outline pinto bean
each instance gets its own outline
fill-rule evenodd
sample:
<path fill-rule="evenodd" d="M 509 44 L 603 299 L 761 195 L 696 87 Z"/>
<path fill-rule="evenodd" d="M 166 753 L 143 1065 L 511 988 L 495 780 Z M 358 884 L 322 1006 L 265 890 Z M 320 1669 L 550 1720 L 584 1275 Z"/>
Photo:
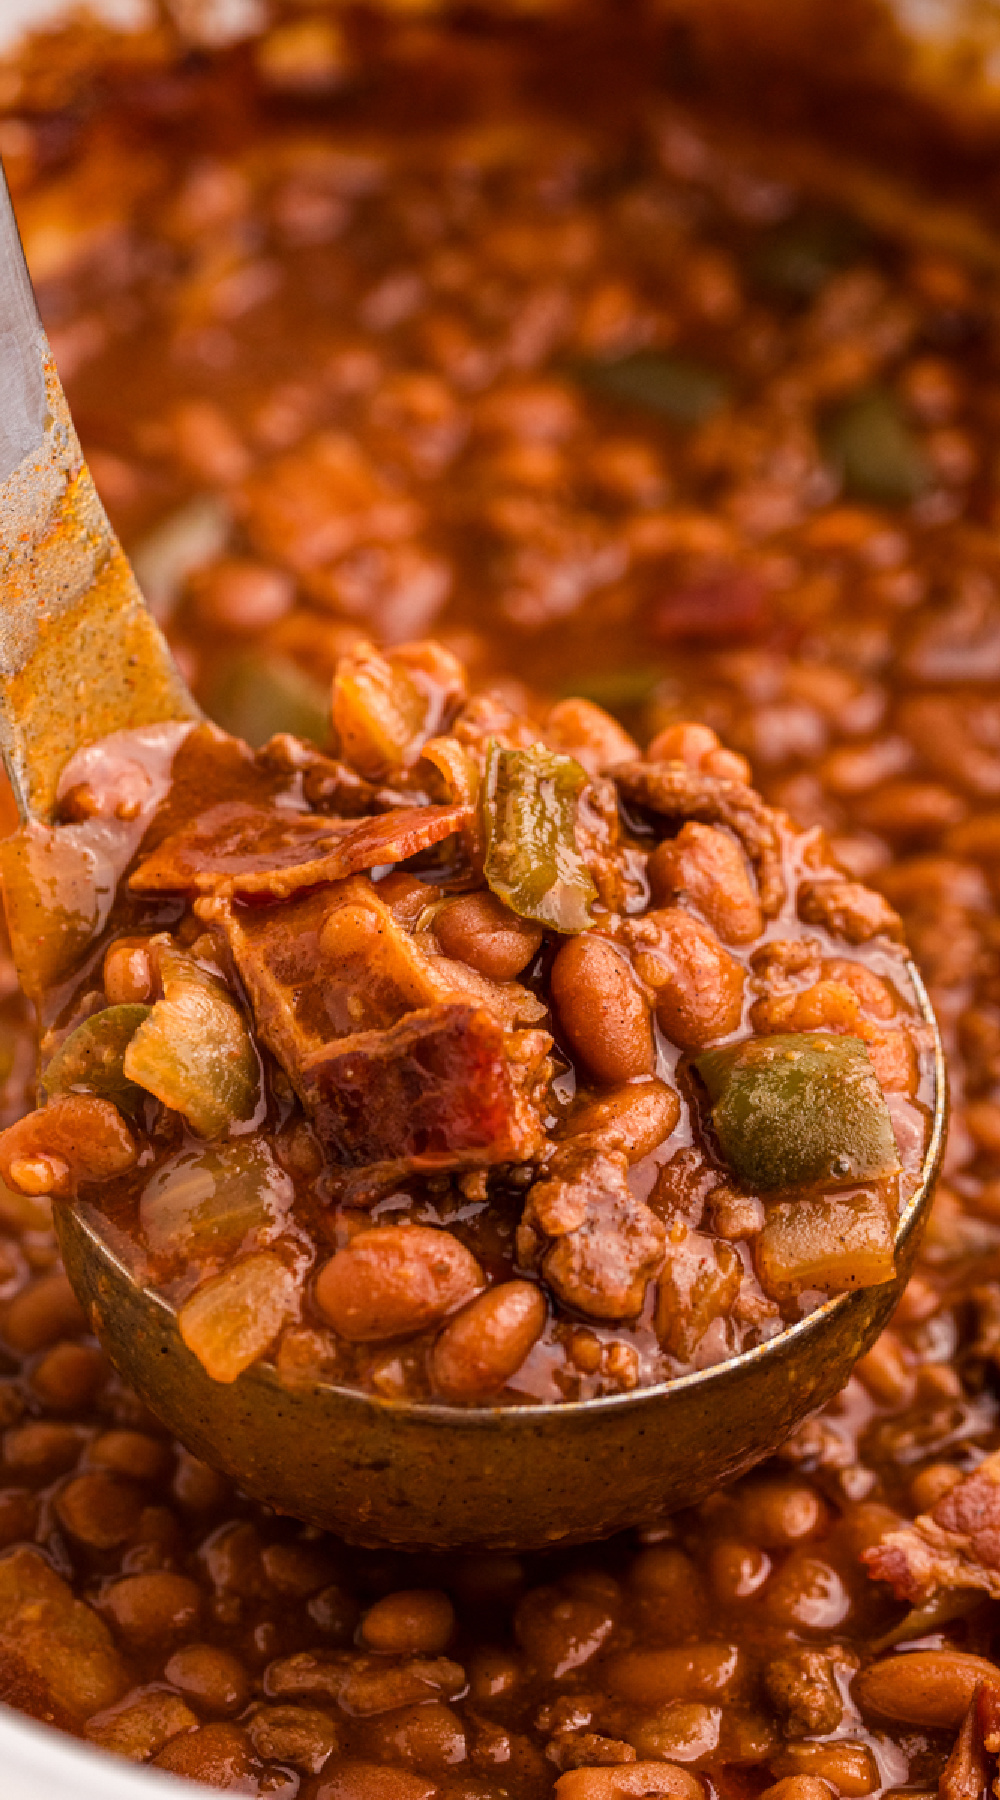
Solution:
<path fill-rule="evenodd" d="M 671 1763 L 658 1761 L 636 1762 L 609 1767 L 585 1768 L 565 1772 L 556 1782 L 554 1792 L 557 1800 L 634 1800 L 659 1800 L 660 1796 L 674 1800 L 704 1800 L 705 1788 L 694 1774 Z"/>
<path fill-rule="evenodd" d="M 664 905 L 684 895 L 725 943 L 747 943 L 761 936 L 763 917 L 750 866 L 739 843 L 724 830 L 688 820 L 675 838 L 664 840 L 649 858 L 646 871 L 655 904 Z"/>
<path fill-rule="evenodd" d="M 739 1649 L 735 1644 L 709 1641 L 670 1648 L 625 1650 L 610 1658 L 605 1666 L 605 1682 L 610 1692 L 631 1704 L 643 1707 L 655 1707 L 664 1702 L 676 1700 L 693 1701 L 716 1700 L 734 1690 L 743 1676 Z"/>
<path fill-rule="evenodd" d="M 483 1285 L 482 1271 L 472 1254 L 449 1232 L 421 1226 L 389 1226 L 360 1232 L 321 1268 L 316 1284 L 316 1304 L 340 1335 L 354 1342 L 371 1342 L 414 1334 L 440 1322 L 472 1298 Z"/>
<path fill-rule="evenodd" d="M 772 1772 L 780 1776 L 810 1776 L 830 1784 L 834 1791 L 850 1800 L 858 1800 L 879 1788 L 880 1778 L 873 1754 L 866 1744 L 837 1739 L 829 1744 L 806 1741 L 787 1744 L 770 1762 Z"/>
<path fill-rule="evenodd" d="M 477 1297 L 445 1326 L 433 1349 L 430 1366 L 433 1385 L 442 1396 L 453 1401 L 472 1403 L 498 1393 L 518 1370 L 545 1327 L 547 1311 L 544 1295 L 536 1285 L 523 1279 L 496 1284 Z"/>
<path fill-rule="evenodd" d="M 914 1651 L 881 1658 L 855 1677 L 852 1688 L 854 1700 L 864 1714 L 917 1726 L 923 1729 L 957 1729 L 971 1703 L 977 1685 L 982 1681 L 1000 1688 L 1000 1672 L 994 1664 L 979 1656 L 945 1648 Z"/>
<path fill-rule="evenodd" d="M 353 1760 L 342 1762 L 319 1784 L 313 1800 L 433 1800 L 439 1791 L 436 1783 L 423 1776 L 398 1768 L 370 1762 Z"/>
<path fill-rule="evenodd" d="M 104 1592 L 100 1604 L 119 1632 L 131 1643 L 151 1647 L 182 1636 L 196 1624 L 201 1614 L 203 1595 L 197 1584 L 187 1577 L 167 1571 L 161 1570 L 123 1577 Z"/>
<path fill-rule="evenodd" d="M 635 948 L 634 961 L 637 975 L 655 991 L 657 1020 L 668 1037 L 682 1049 L 696 1050 L 734 1032 L 741 1022 L 744 979 L 744 969 L 721 944 L 713 931 L 689 913 L 678 907 L 652 912 L 629 926 L 627 934 Z"/>
<path fill-rule="evenodd" d="M 455 1630 L 455 1614 L 449 1597 L 438 1589 L 413 1589 L 394 1592 L 377 1601 L 362 1618 L 359 1635 L 369 1648 L 386 1654 L 435 1656 L 445 1649 Z"/>
<path fill-rule="evenodd" d="M 179 1648 L 167 1661 L 164 1671 L 167 1681 L 177 1688 L 194 1707 L 210 1714 L 230 1714 L 240 1712 L 250 1698 L 250 1677 L 243 1664 L 230 1652 L 214 1645 L 194 1642 Z"/>
<path fill-rule="evenodd" d="M 630 1163 L 639 1161 L 664 1142 L 676 1126 L 680 1112 L 679 1095 L 663 1081 L 656 1077 L 625 1084 L 600 1096 L 589 1096 L 574 1106 L 567 1128 L 573 1135 L 599 1136 L 603 1149 L 623 1151 Z"/>
<path fill-rule="evenodd" d="M 464 962 L 488 979 L 499 982 L 512 981 L 533 959 L 542 943 L 542 928 L 533 921 L 520 919 L 492 893 L 484 891 L 457 897 L 445 903 L 435 915 L 434 930 L 445 956 Z"/>
<path fill-rule="evenodd" d="M 104 958 L 103 977 L 105 992 L 109 1005 L 144 1003 L 150 1000 L 154 992 L 156 981 L 149 952 L 145 945 L 119 940 L 110 946 Z"/>
<path fill-rule="evenodd" d="M 655 1055 L 649 1008 L 625 957 L 606 940 L 589 933 L 571 939 L 561 948 L 553 964 L 550 978 L 551 990 L 559 1020 L 572 1052 L 599 1083 L 614 1086 L 638 1076 L 653 1074 Z"/>

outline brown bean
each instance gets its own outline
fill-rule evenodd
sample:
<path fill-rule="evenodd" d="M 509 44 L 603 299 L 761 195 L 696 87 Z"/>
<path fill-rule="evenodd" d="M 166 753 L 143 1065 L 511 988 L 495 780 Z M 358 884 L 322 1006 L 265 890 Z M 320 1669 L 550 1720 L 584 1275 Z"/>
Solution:
<path fill-rule="evenodd" d="M 440 1590 L 416 1589 L 396 1591 L 376 1602 L 362 1618 L 359 1635 L 367 1646 L 383 1654 L 436 1656 L 445 1649 L 455 1630 L 455 1613 L 448 1596 Z"/>
<path fill-rule="evenodd" d="M 763 1791 L 760 1800 L 831 1800 L 832 1790 L 829 1784 L 818 1776 L 804 1775 L 792 1775 L 783 1778 Z"/>
<path fill-rule="evenodd" d="M 212 1722 L 171 1740 L 154 1759 L 154 1766 L 214 1787 L 254 1792 L 247 1785 L 262 1772 L 256 1760 L 248 1734 L 236 1725 Z"/>
<path fill-rule="evenodd" d="M 567 1129 L 574 1135 L 592 1135 L 599 1137 L 605 1150 L 623 1150 L 630 1163 L 640 1161 L 668 1138 L 677 1123 L 680 1112 L 680 1100 L 675 1090 L 657 1077 L 634 1081 L 601 1095 L 584 1097 L 572 1110 Z"/>
<path fill-rule="evenodd" d="M 433 1777 L 444 1777 L 467 1760 L 466 1734 L 461 1719 L 453 1708 L 439 1701 L 432 1701 L 385 1715 L 369 1728 L 367 1746 L 370 1752 L 389 1763 L 402 1762 L 421 1773 Z"/>
<path fill-rule="evenodd" d="M 850 1800 L 858 1800 L 880 1787 L 881 1780 L 873 1754 L 867 1745 L 846 1740 L 839 1740 L 828 1743 L 806 1741 L 786 1744 L 770 1761 L 772 1772 L 780 1776 L 811 1776 L 830 1784 L 834 1791 Z"/>
<path fill-rule="evenodd" d="M 27 1480 L 41 1483 L 68 1472 L 77 1462 L 86 1439 L 79 1428 L 72 1425 L 30 1421 L 10 1429 L 4 1434 L 3 1452 L 6 1468 Z"/>
<path fill-rule="evenodd" d="M 635 922 L 628 934 L 635 947 L 634 961 L 637 974 L 655 992 L 657 1020 L 668 1037 L 682 1049 L 700 1049 L 737 1029 L 741 1021 L 744 980 L 744 968 L 725 950 L 711 929 L 680 908 L 667 908 Z"/>
<path fill-rule="evenodd" d="M 996 1665 L 979 1656 L 945 1648 L 912 1651 L 883 1658 L 857 1674 L 852 1685 L 852 1695 L 863 1714 L 915 1725 L 923 1729 L 957 1729 L 970 1705 L 978 1682 L 985 1682 L 1000 1688 L 1000 1672 Z"/>
<path fill-rule="evenodd" d="M 336 1570 L 336 1560 L 322 1544 L 297 1541 L 266 1545 L 261 1554 L 261 1562 L 266 1579 L 276 1591 L 291 1598 L 305 1598 L 327 1585 Z"/>
<path fill-rule="evenodd" d="M 960 1470 L 953 1464 L 941 1461 L 928 1465 L 913 1478 L 909 1486 L 909 1498 L 916 1513 L 928 1512 L 954 1487 L 962 1481 L 963 1476 Z"/>
<path fill-rule="evenodd" d="M 569 940 L 559 951 L 552 966 L 550 982 L 552 996 L 561 1026 L 572 1053 L 598 1082 L 611 1086 L 654 1072 L 655 1054 L 649 1008 L 625 956 L 606 940 L 589 933 Z"/>
<path fill-rule="evenodd" d="M 318 1774 L 328 1759 L 340 1746 L 337 1726 L 326 1712 L 311 1707 L 263 1705 L 245 1723 L 257 1755 L 264 1759 L 288 1763 L 307 1774 Z"/>
<path fill-rule="evenodd" d="M 606 1768 L 586 1768 L 569 1771 L 560 1776 L 554 1787 L 555 1800 L 634 1800 L 659 1800 L 660 1796 L 674 1800 L 704 1800 L 705 1788 L 694 1774 L 671 1763 L 657 1760 L 645 1762 L 641 1761 Z"/>
<path fill-rule="evenodd" d="M 751 1541 L 769 1550 L 789 1547 L 804 1541 L 822 1529 L 828 1517 L 826 1506 L 816 1489 L 804 1481 L 773 1479 L 756 1479 L 745 1483 L 734 1492 L 741 1529 Z"/>
<path fill-rule="evenodd" d="M 431 1379 L 436 1390 L 445 1398 L 456 1402 L 475 1403 L 498 1393 L 518 1370 L 545 1327 L 548 1313 L 544 1295 L 537 1285 L 523 1280 L 513 1280 L 491 1287 L 477 1297 L 445 1326 L 434 1347 L 430 1362 Z"/>
<path fill-rule="evenodd" d="M 507 1699 L 523 1681 L 524 1671 L 521 1660 L 511 1652 L 500 1648 L 480 1647 L 473 1651 L 469 1659 L 469 1697 L 477 1706 Z"/>
<path fill-rule="evenodd" d="M 675 838 L 664 840 L 648 859 L 647 876 L 654 902 L 660 906 L 686 897 L 724 943 L 748 943 L 762 935 L 763 917 L 750 867 L 741 846 L 726 831 L 688 820 Z"/>
<path fill-rule="evenodd" d="M 542 928 L 533 921 L 520 919 L 492 893 L 483 891 L 457 897 L 446 902 L 434 916 L 434 931 L 446 956 L 466 963 L 486 978 L 498 982 L 512 981 L 533 959 L 542 945 Z"/>
<path fill-rule="evenodd" d="M 105 992 L 109 1005 L 145 1003 L 151 999 L 157 984 L 149 951 L 144 944 L 131 943 L 127 940 L 120 940 L 110 946 L 104 957 L 103 978 Z"/>
<path fill-rule="evenodd" d="M 351 1760 L 343 1762 L 318 1785 L 313 1800 L 433 1800 L 438 1791 L 436 1784 L 422 1775 L 374 1763 Z"/>
<path fill-rule="evenodd" d="M 242 1663 L 230 1652 L 212 1645 L 194 1642 L 184 1645 L 169 1658 L 164 1669 L 165 1679 L 181 1691 L 192 1704 L 203 1712 L 225 1714 L 236 1713 L 246 1705 L 250 1695 L 250 1678 Z"/>
<path fill-rule="evenodd" d="M 767 1579 L 771 1569 L 771 1558 L 758 1546 L 735 1539 L 727 1538 L 717 1542 L 709 1552 L 708 1565 L 713 1590 L 720 1603 L 727 1605 L 734 1601 L 747 1598 L 757 1592 Z"/>
<path fill-rule="evenodd" d="M 94 1398 L 109 1376 L 110 1368 L 104 1354 L 95 1346 L 64 1341 L 51 1346 L 32 1373 L 31 1386 L 44 1404 L 56 1410 L 69 1411 L 84 1407 Z"/>
<path fill-rule="evenodd" d="M 473 1255 L 449 1232 L 421 1226 L 388 1226 L 359 1233 L 320 1269 L 314 1293 L 318 1307 L 340 1335 L 354 1342 L 369 1342 L 410 1335 L 437 1324 L 470 1299 L 483 1285 L 482 1273 Z"/>
<path fill-rule="evenodd" d="M 519 1603 L 514 1616 L 515 1636 L 542 1680 L 557 1680 L 589 1663 L 600 1652 L 614 1628 L 618 1608 L 598 1595 L 565 1592 L 555 1587 L 540 1587 L 530 1591 Z"/>
<path fill-rule="evenodd" d="M 0 1550 L 23 1539 L 30 1539 L 34 1534 L 38 1515 L 39 1501 L 29 1489 L 21 1487 L 0 1488 Z"/>
<path fill-rule="evenodd" d="M 732 1692 L 742 1680 L 743 1670 L 738 1646 L 731 1643 L 709 1642 L 659 1649 L 635 1649 L 623 1651 L 609 1658 L 605 1665 L 604 1678 L 608 1691 L 633 1705 L 650 1708 L 671 1700 L 698 1701 L 715 1700 Z"/>
<path fill-rule="evenodd" d="M 97 1549 L 110 1549 L 127 1542 L 136 1533 L 142 1509 L 141 1491 L 132 1484 L 99 1470 L 81 1474 L 70 1481 L 55 1499 L 55 1511 L 65 1530 L 80 1542 Z"/>
<path fill-rule="evenodd" d="M 113 1429 L 102 1433 L 90 1444 L 87 1461 L 138 1481 L 151 1482 L 163 1480 L 170 1468 L 173 1452 L 169 1443 L 144 1432 L 126 1429 Z"/>
<path fill-rule="evenodd" d="M 274 624 L 289 612 L 294 602 L 295 582 L 287 572 L 244 557 L 225 557 L 198 572 L 190 582 L 190 593 L 199 621 L 210 629 L 232 633 L 253 634 Z"/>
<path fill-rule="evenodd" d="M 768 1583 L 764 1597 L 764 1606 L 771 1620 L 781 1626 L 828 1632 L 843 1624 L 851 1611 L 851 1601 L 840 1574 L 832 1564 L 803 1550 L 793 1552 Z"/>
<path fill-rule="evenodd" d="M 33 1354 L 63 1339 L 79 1335 L 88 1329 L 87 1320 L 66 1276 L 59 1273 L 40 1277 L 0 1309 L 0 1333 L 14 1350 L 22 1354 Z"/>
<path fill-rule="evenodd" d="M 126 1639 L 139 1646 L 155 1647 L 162 1642 L 182 1636 L 196 1626 L 200 1617 L 203 1599 L 202 1592 L 194 1581 L 179 1574 L 161 1570 L 124 1577 L 110 1585 L 101 1594 L 99 1605 Z"/>
<path fill-rule="evenodd" d="M 614 718 L 599 705 L 578 696 L 558 701 L 547 714 L 544 726 L 546 741 L 556 749 L 572 755 L 592 775 L 600 774 L 617 763 L 633 760 L 640 753 L 634 740 Z"/>

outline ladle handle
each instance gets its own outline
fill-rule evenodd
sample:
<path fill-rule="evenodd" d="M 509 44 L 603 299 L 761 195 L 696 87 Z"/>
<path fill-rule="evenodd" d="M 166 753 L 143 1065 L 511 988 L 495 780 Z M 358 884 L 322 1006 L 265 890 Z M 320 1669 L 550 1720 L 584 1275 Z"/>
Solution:
<path fill-rule="evenodd" d="M 6 182 L 0 166 L 0 751 L 23 819 L 50 817 L 61 771 L 75 749 L 120 729 L 172 719 L 192 719 L 201 716 L 150 614 L 90 477 L 38 314 Z"/>

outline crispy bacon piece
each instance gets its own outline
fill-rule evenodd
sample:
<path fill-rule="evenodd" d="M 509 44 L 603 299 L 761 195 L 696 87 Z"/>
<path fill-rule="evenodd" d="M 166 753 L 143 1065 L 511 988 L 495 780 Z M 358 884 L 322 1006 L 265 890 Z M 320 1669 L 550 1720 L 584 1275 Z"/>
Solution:
<path fill-rule="evenodd" d="M 528 1160 L 539 1153 L 545 1139 L 536 1111 L 519 1087 L 520 1065 L 511 1058 L 507 1032 L 483 1007 L 460 1003 L 430 1007 L 411 1013 L 389 1030 L 361 1033 L 311 1054 L 300 1070 L 303 1094 L 321 1142 L 333 1156 L 348 1166 L 396 1165 L 409 1172 L 481 1167 L 503 1162 Z"/>
<path fill-rule="evenodd" d="M 757 873 L 761 907 L 766 917 L 776 917 L 785 901 L 785 885 L 781 864 L 781 845 L 775 815 L 758 794 L 743 782 L 707 774 L 680 761 L 654 762 L 635 761 L 618 764 L 608 771 L 625 800 L 663 815 L 725 825 L 739 837 Z"/>
<path fill-rule="evenodd" d="M 409 858 L 462 829 L 468 812 L 463 806 L 415 807 L 353 821 L 333 820 L 249 802 L 229 801 L 207 808 L 194 823 L 168 837 L 142 861 L 129 882 L 133 891 L 198 893 L 285 898 L 305 888 L 340 880 L 354 873 Z"/>
<path fill-rule="evenodd" d="M 982 1589 L 993 1598 L 1000 1598 L 1000 1450 L 988 1456 L 976 1470 L 948 1492 L 929 1512 L 886 1536 L 863 1554 L 870 1576 L 890 1582 L 898 1598 L 921 1604 L 942 1589 L 961 1588 Z"/>

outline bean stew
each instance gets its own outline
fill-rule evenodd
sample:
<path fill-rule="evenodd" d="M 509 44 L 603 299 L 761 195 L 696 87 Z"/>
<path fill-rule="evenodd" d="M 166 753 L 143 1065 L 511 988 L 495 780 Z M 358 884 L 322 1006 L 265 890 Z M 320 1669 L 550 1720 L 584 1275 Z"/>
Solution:
<path fill-rule="evenodd" d="M 938 157 L 943 201 L 919 199 L 934 158 L 886 96 L 878 177 L 859 162 L 847 114 L 809 154 L 718 102 L 681 6 L 450 8 L 271 5 L 228 42 L 195 5 L 162 5 L 134 32 L 77 20 L 0 65 L 0 141 L 47 327 L 96 482 L 213 727 L 92 748 L 65 778 L 57 841 L 114 844 L 117 901 L 75 933 L 38 930 L 41 888 L 9 879 L 6 906 L 29 1001 L 6 947 L 0 965 L 0 1699 L 112 1753 L 229 1791 L 315 1800 L 810 1800 L 877 1795 L 986 1800 L 1000 1759 L 1000 722 L 995 175 L 966 145 Z M 263 1354 L 392 1396 L 517 1403 L 614 1391 L 722 1356 L 797 1317 L 841 1281 L 884 1280 L 898 1190 L 919 1154 L 926 1093 L 904 942 L 926 981 L 947 1046 L 954 1107 L 946 1163 L 918 1264 L 893 1319 L 842 1392 L 754 1473 L 646 1532 L 523 1556 L 361 1551 L 254 1503 L 171 1439 L 108 1365 L 59 1267 L 51 1214 L 78 1181 L 171 1296 L 218 1380 Z M 488 1141 L 458 1144 L 453 1107 L 416 1143 L 398 1106 L 370 1132 L 344 1094 L 414 1067 L 431 1074 L 456 1088 L 452 1050 L 491 1099 Z M 832 1167 L 817 1095 L 833 1069 L 842 1166 Z M 238 1279 L 247 1336 L 217 1330 L 219 1287 Z M 265 857 L 247 855 L 238 808 L 266 814 Z M 316 980 L 324 933 L 357 979 Z M 798 1221 L 814 1221 L 823 1253 L 808 1272 Z M 35 1113 L 35 1004 L 45 1045 Z"/>

